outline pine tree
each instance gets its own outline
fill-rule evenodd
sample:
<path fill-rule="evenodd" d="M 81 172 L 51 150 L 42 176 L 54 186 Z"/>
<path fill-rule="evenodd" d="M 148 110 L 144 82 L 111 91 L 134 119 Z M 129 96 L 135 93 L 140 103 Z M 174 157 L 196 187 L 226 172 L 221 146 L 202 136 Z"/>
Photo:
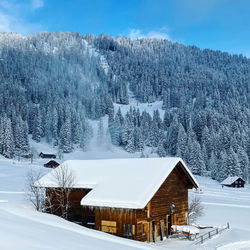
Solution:
<path fill-rule="evenodd" d="M 23 121 L 20 116 L 18 116 L 15 124 L 14 131 L 14 140 L 15 150 L 15 154 L 20 155 L 22 154 L 20 153 L 27 153 L 28 149 L 29 149 L 27 129 L 27 124 L 24 122 Z"/>
<path fill-rule="evenodd" d="M 157 153 L 159 156 L 160 157 L 166 157 L 166 152 L 164 148 L 162 141 L 157 148 Z"/>
<path fill-rule="evenodd" d="M 179 127 L 177 141 L 177 154 L 175 154 L 179 157 L 184 158 L 185 153 L 187 144 L 187 135 L 182 125 L 183 124 L 179 124 Z"/>
<path fill-rule="evenodd" d="M 189 163 L 188 161 L 189 166 L 191 169 L 192 173 L 200 175 L 204 175 L 205 173 L 205 164 L 201 150 L 199 143 L 195 140 L 194 139 L 192 143 L 190 146 L 190 150 Z"/>
<path fill-rule="evenodd" d="M 144 147 L 143 139 L 142 134 L 140 128 L 136 128 L 134 131 L 135 145 L 136 152 L 137 151 L 143 151 Z"/>
<path fill-rule="evenodd" d="M 168 145 L 168 153 L 171 155 L 175 156 L 177 152 L 177 141 L 178 137 L 179 125 L 177 119 L 177 117 L 175 116 L 172 123 L 171 124 L 169 128 L 167 137 Z"/>
<path fill-rule="evenodd" d="M 246 180 L 250 180 L 250 169 L 248 157 L 246 153 L 242 147 L 239 147 L 237 155 L 238 155 L 238 162 L 240 169 L 242 173 L 242 177 L 246 178 Z"/>
<path fill-rule="evenodd" d="M 126 151 L 130 153 L 134 153 L 135 152 L 134 139 L 132 130 L 128 130 L 127 141 L 127 143 L 125 147 Z"/>
<path fill-rule="evenodd" d="M 211 178 L 217 180 L 219 179 L 219 176 L 218 176 L 220 164 L 219 165 L 218 157 L 217 159 L 213 151 L 211 153 L 211 158 L 210 156 L 208 168 L 211 174 Z"/>
<path fill-rule="evenodd" d="M 207 157 L 210 158 L 212 149 L 211 136 L 209 132 L 209 130 L 207 126 L 205 126 L 202 132 L 202 136 L 201 141 L 202 146 L 205 147 L 206 153 L 207 153 Z"/>
<path fill-rule="evenodd" d="M 14 155 L 14 144 L 13 133 L 10 119 L 5 116 L 3 119 L 3 130 L 2 145 L 2 149 L 1 151 L 2 155 L 8 158 L 12 158 Z"/>
<path fill-rule="evenodd" d="M 238 176 L 242 174 L 241 171 L 241 170 L 238 164 L 237 157 L 237 156 L 231 147 L 230 147 L 227 153 L 227 157 L 225 163 L 226 166 L 225 167 L 227 168 L 228 176 Z"/>
<path fill-rule="evenodd" d="M 63 153 L 68 153 L 72 152 L 73 148 L 73 147 L 71 143 L 71 123 L 69 119 L 67 119 L 63 125 L 60 132 L 60 146 L 59 146 Z"/>
<path fill-rule="evenodd" d="M 42 117 L 38 108 L 37 115 L 35 117 L 34 125 L 32 135 L 32 139 L 36 141 L 36 142 L 40 142 L 41 138 L 43 135 L 43 134 Z"/>

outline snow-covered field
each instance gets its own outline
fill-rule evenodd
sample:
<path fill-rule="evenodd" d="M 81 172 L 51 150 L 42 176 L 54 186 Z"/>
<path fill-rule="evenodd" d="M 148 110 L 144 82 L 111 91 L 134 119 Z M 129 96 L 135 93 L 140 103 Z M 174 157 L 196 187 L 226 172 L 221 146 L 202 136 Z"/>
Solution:
<path fill-rule="evenodd" d="M 30 168 L 40 169 L 45 173 L 51 170 L 40 167 L 46 162 L 41 159 L 35 159 L 32 165 L 28 160 L 19 162 L 15 160 L 7 160 L 0 156 L 0 249 L 6 250 L 11 249 L 22 249 L 28 250 L 43 249 L 106 249 L 110 250 L 135 249 L 221 249 L 250 249 L 250 186 L 248 185 L 243 189 L 239 189 L 221 188 L 219 183 L 208 178 L 196 176 L 197 180 L 204 189 L 204 194 L 198 194 L 193 191 L 189 193 L 190 198 L 195 195 L 200 197 L 205 209 L 205 215 L 198 222 L 200 225 L 213 226 L 230 223 L 230 229 L 216 236 L 212 239 L 207 241 L 202 245 L 195 245 L 194 241 L 174 239 L 168 239 L 155 245 L 128 240 L 90 229 L 74 224 L 52 215 L 36 212 L 29 203 L 26 197 L 26 190 L 25 183 L 26 175 Z M 112 148 L 108 150 L 103 148 L 97 150 L 93 142 L 93 148 L 87 152 L 77 151 L 70 154 L 65 155 L 63 160 L 70 159 L 88 159 L 130 157 L 140 157 L 137 154 L 131 155 L 117 148 Z M 57 152 L 44 143 L 37 144 L 32 141 L 32 145 L 39 152 Z"/>

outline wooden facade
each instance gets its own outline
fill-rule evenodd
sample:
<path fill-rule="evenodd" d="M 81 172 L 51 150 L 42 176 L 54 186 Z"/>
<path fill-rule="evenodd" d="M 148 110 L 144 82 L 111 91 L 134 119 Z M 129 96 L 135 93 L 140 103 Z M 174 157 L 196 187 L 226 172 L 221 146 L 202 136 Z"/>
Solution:
<path fill-rule="evenodd" d="M 56 155 L 54 154 L 44 154 L 42 151 L 39 155 L 40 158 L 44 158 L 51 159 L 49 158 L 56 159 Z"/>
<path fill-rule="evenodd" d="M 44 163 L 44 167 L 49 168 L 55 168 L 59 166 L 60 164 L 54 160 L 51 160 L 45 164 Z"/>
<path fill-rule="evenodd" d="M 80 205 L 81 200 L 91 189 L 73 189 L 70 194 L 70 199 L 71 205 L 68 219 L 92 228 L 119 236 L 141 241 L 146 241 L 150 242 L 160 240 L 169 234 L 171 225 L 182 225 L 186 224 L 186 220 L 188 209 L 188 189 L 195 187 L 194 182 L 181 163 L 179 162 L 165 180 L 157 191 L 150 200 L 145 208 L 141 209 L 129 209 L 98 207 L 84 207 Z M 53 189 L 47 189 L 47 195 L 50 196 L 53 202 Z M 171 211 L 170 204 L 174 204 L 174 210 Z"/>
<path fill-rule="evenodd" d="M 238 177 L 237 179 L 229 183 L 225 184 L 221 184 L 222 186 L 223 188 L 223 186 L 237 188 L 244 188 L 245 182 L 242 178 Z"/>

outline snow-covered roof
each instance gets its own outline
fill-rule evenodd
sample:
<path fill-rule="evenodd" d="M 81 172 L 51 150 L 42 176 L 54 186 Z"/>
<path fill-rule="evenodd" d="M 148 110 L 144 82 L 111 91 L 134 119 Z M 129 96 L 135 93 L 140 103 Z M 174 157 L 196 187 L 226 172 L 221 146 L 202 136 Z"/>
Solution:
<path fill-rule="evenodd" d="M 81 205 L 88 206 L 113 207 L 120 208 L 140 209 L 144 208 L 177 164 L 181 162 L 186 173 L 195 187 L 199 186 L 193 175 L 188 169 L 185 164 L 180 158 L 169 157 L 167 158 L 141 158 L 119 159 L 89 160 L 72 160 L 66 161 L 58 167 L 40 179 L 35 185 L 45 187 L 57 187 L 58 185 L 54 178 L 55 174 L 52 174 L 56 171 L 60 171 L 60 168 L 66 167 L 72 170 L 76 177 L 75 188 L 87 188 L 92 189 L 81 201 Z"/>
<path fill-rule="evenodd" d="M 240 178 L 244 181 L 241 177 L 237 176 L 233 176 L 231 177 L 227 177 L 223 182 L 222 180 L 221 184 L 226 185 L 230 185 L 236 181 L 236 180 Z"/>

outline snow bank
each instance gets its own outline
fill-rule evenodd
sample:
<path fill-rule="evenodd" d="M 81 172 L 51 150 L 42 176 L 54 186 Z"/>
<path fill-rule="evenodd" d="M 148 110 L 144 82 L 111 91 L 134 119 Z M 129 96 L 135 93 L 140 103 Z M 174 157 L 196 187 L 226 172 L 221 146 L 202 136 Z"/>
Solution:
<path fill-rule="evenodd" d="M 238 242 L 231 243 L 217 248 L 217 250 L 245 250 L 250 249 L 250 241 L 236 241 Z"/>

